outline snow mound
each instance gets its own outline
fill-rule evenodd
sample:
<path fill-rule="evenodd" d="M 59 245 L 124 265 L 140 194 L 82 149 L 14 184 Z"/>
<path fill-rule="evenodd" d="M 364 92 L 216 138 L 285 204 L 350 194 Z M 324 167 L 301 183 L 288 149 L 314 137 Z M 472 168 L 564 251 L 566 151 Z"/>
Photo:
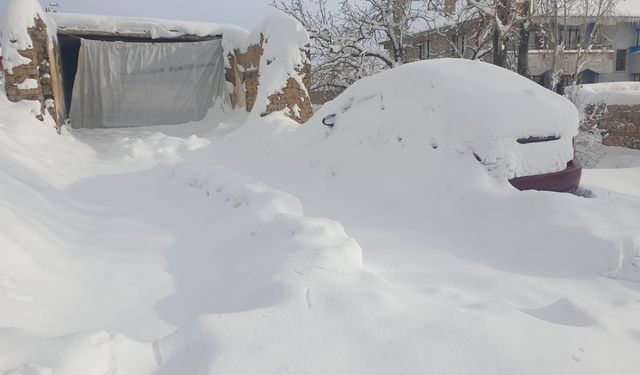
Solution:
<path fill-rule="evenodd" d="M 639 366 L 640 296 L 638 281 L 640 186 L 637 169 L 618 175 L 620 194 L 596 192 L 596 199 L 544 192 L 517 192 L 502 178 L 491 178 L 469 149 L 468 140 L 442 126 L 427 127 L 399 100 L 401 96 L 382 86 L 383 98 L 351 90 L 354 100 L 347 112 L 339 112 L 334 129 L 321 124 L 322 116 L 301 126 L 279 113 L 237 124 L 206 123 L 146 128 L 64 131 L 60 136 L 29 115 L 30 106 L 0 100 L 0 357 L 0 372 L 14 375 L 247 374 L 556 374 L 634 373 Z M 609 174 L 596 178 L 605 191 L 614 176 Z M 383 116 L 391 108 L 398 119 Z M 442 83 L 444 92 L 457 90 Z M 364 118 L 346 116 L 359 111 Z M 514 106 L 510 117 L 520 117 Z"/>
<path fill-rule="evenodd" d="M 512 72 L 482 62 L 459 59 L 439 59 L 408 64 L 358 81 L 338 97 L 324 106 L 310 122 L 309 126 L 322 126 L 321 122 L 326 116 L 335 115 L 335 125 L 331 132 L 331 137 L 355 137 L 364 141 L 395 142 L 420 142 L 423 148 L 437 148 L 479 156 L 492 175 L 508 178 L 563 170 L 572 158 L 572 137 L 577 134 L 578 114 L 571 102 Z M 521 138 L 559 136 L 559 141 L 523 145 L 516 141 Z"/>

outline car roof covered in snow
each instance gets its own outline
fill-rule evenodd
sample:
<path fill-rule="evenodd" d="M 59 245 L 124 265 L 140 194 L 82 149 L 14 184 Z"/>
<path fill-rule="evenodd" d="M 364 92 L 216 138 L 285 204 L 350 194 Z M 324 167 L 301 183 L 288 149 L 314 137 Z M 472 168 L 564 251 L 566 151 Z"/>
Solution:
<path fill-rule="evenodd" d="M 353 145 L 365 140 L 379 140 L 399 134 L 398 138 L 420 139 L 425 147 L 448 149 L 463 153 L 469 150 L 478 155 L 493 175 L 511 178 L 563 170 L 572 158 L 572 139 L 578 131 L 578 114 L 574 105 L 567 99 L 514 72 L 490 64 L 472 60 L 443 58 L 405 64 L 357 81 L 336 98 L 323 106 L 309 122 L 309 126 L 324 128 L 321 121 L 332 114 L 335 125 L 331 130 L 332 138 L 344 138 Z M 544 145 L 538 144 L 535 153 L 531 147 L 523 147 L 515 140 L 530 137 L 543 137 L 550 135 L 558 136 L 561 140 Z"/>
<path fill-rule="evenodd" d="M 214 23 L 159 19 L 143 17 L 126 17 L 65 13 L 49 13 L 46 15 L 55 22 L 59 31 L 92 33 L 144 35 L 153 39 L 162 38 L 176 38 L 184 36 L 195 36 L 200 37 L 219 36 L 229 31 L 235 32 L 244 30 L 235 26 Z"/>

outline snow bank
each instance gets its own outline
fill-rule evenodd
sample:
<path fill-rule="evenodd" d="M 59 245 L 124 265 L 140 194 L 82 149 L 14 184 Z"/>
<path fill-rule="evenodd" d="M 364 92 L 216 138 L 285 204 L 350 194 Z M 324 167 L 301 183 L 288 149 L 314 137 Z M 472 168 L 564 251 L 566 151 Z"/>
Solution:
<path fill-rule="evenodd" d="M 3 60 L 3 64 L 5 69 L 11 72 L 14 67 L 19 65 L 28 64 L 30 60 L 20 55 L 18 51 L 30 49 L 33 47 L 31 38 L 28 33 L 28 28 L 35 26 L 34 20 L 38 17 L 47 24 L 47 18 L 44 13 L 37 0 L 9 0 L 4 3 L 4 8 L 0 10 L 0 46 L 2 46 Z M 50 33 L 51 38 L 55 37 L 54 33 Z M 55 29 L 48 25 L 49 30 Z"/>
<path fill-rule="evenodd" d="M 311 121 L 311 126 L 322 128 L 321 120 L 326 116 L 335 114 L 335 125 L 330 133 L 332 137 L 348 137 L 371 141 L 376 139 L 380 142 L 422 142 L 422 147 L 453 151 L 470 156 L 476 154 L 493 175 L 509 178 L 563 170 L 572 158 L 572 137 L 577 134 L 578 116 L 575 107 L 567 100 L 514 73 L 482 62 L 459 59 L 440 59 L 408 64 L 356 82 L 337 98 L 323 106 Z M 518 144 L 518 138 L 558 136 L 561 140 L 532 144 Z"/>
<path fill-rule="evenodd" d="M 608 105 L 640 105 L 640 82 L 613 82 L 609 83 L 585 84 L 568 88 L 566 96 L 572 98 L 579 108 L 583 108 L 589 104 L 601 103 L 602 102 Z"/>
<path fill-rule="evenodd" d="M 606 189 L 614 174 L 594 176 L 600 185 L 593 200 L 566 194 L 515 191 L 503 178 L 491 178 L 470 152 L 473 143 L 458 130 L 480 133 L 443 117 L 467 107 L 474 118 L 509 121 L 518 130 L 534 130 L 532 116 L 513 98 L 503 107 L 482 96 L 529 98 L 556 106 L 571 120 L 576 113 L 555 96 L 531 95 L 523 82 L 480 65 L 434 64 L 435 70 L 416 65 L 376 81 L 381 87 L 366 82 L 328 105 L 328 109 L 303 127 L 279 113 L 262 118 L 252 117 L 245 124 L 212 122 L 140 129 L 66 130 L 59 137 L 33 118 L 26 103 L 9 103 L 0 96 L 0 349 L 0 372 L 13 375 L 172 374 L 497 374 L 632 374 L 639 368 L 640 292 L 632 281 L 638 281 L 640 182 L 637 170 L 615 172 L 614 192 Z M 339 109 L 333 129 L 321 124 L 322 116 Z M 432 90 L 444 95 L 429 94 L 429 102 L 403 95 Z M 509 130 L 486 125 L 492 133 L 510 135 Z M 454 102 L 473 97 L 481 106 Z M 452 77 L 469 79 L 469 90 Z"/>

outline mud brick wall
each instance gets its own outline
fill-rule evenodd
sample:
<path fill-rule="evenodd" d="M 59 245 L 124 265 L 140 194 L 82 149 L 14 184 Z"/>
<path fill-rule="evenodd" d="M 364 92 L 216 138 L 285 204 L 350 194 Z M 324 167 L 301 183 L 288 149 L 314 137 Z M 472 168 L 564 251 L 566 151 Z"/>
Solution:
<path fill-rule="evenodd" d="M 45 110 L 53 117 L 59 130 L 64 120 L 58 114 L 54 97 L 52 81 L 52 76 L 49 46 L 49 37 L 45 23 L 38 15 L 34 20 L 34 26 L 27 29 L 32 42 L 32 49 L 17 51 L 20 55 L 30 60 L 30 62 L 22 65 L 14 66 L 11 72 L 6 72 L 6 84 L 7 98 L 13 102 L 18 102 L 23 100 L 40 101 L 43 114 Z M 28 79 L 37 80 L 37 87 L 21 89 L 18 85 L 24 83 Z M 43 120 L 42 114 L 37 116 L 39 120 Z M 57 67 L 57 61 L 54 61 L 54 66 Z"/>
<path fill-rule="evenodd" d="M 637 149 L 640 149 L 640 104 L 635 105 L 608 105 L 603 119 L 598 126 L 606 131 L 606 135 L 602 142 L 609 146 L 618 146 Z"/>
<path fill-rule="evenodd" d="M 227 56 L 229 64 L 225 70 L 226 81 L 233 86 L 230 96 L 233 107 L 244 106 L 247 111 L 252 111 L 256 101 L 260 82 L 260 64 L 263 53 L 264 36 L 261 35 L 259 44 L 252 45 L 245 51 L 236 50 Z M 300 77 L 305 88 L 302 88 L 296 79 L 290 77 L 284 87 L 269 96 L 269 104 L 260 115 L 265 116 L 276 111 L 284 111 L 286 115 L 300 123 L 306 122 L 312 115 L 312 105 L 308 95 L 311 85 L 311 65 L 308 63 L 295 72 Z M 299 52 L 306 55 L 309 62 L 309 48 Z M 267 60 L 267 64 L 272 63 Z"/>
<path fill-rule="evenodd" d="M 259 73 L 260 59 L 263 53 L 262 44 L 262 36 L 260 45 L 253 45 L 247 48 L 246 52 L 236 54 L 239 68 L 242 73 L 246 104 L 247 111 L 251 111 L 254 107 L 257 96 L 259 83 Z"/>
<path fill-rule="evenodd" d="M 269 96 L 269 103 L 265 112 L 261 115 L 265 116 L 276 111 L 285 111 L 289 117 L 300 123 L 306 122 L 313 114 L 313 110 L 311 100 L 308 95 L 311 85 L 311 65 L 306 63 L 304 67 L 296 72 L 302 79 L 303 84 L 306 88 L 302 88 L 297 80 L 293 78 L 289 78 L 285 87 L 280 91 Z"/>

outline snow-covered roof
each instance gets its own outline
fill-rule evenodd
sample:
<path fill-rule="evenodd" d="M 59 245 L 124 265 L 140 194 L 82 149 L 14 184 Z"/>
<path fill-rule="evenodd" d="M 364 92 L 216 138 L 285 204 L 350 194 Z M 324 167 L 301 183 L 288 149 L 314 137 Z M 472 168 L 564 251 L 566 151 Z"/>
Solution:
<path fill-rule="evenodd" d="M 569 94 L 574 96 L 574 100 L 579 107 L 591 104 L 602 102 L 612 105 L 640 105 L 640 82 L 611 82 L 609 83 L 585 84 L 572 88 Z"/>
<path fill-rule="evenodd" d="M 218 36 L 223 34 L 228 30 L 242 30 L 238 27 L 213 23 L 172 20 L 167 20 L 143 17 L 125 17 L 81 14 L 61 13 L 48 13 L 47 16 L 54 20 L 59 31 L 84 32 L 88 32 L 122 34 L 144 35 L 154 39 L 159 38 L 173 38 L 190 35 L 199 37 Z"/>

